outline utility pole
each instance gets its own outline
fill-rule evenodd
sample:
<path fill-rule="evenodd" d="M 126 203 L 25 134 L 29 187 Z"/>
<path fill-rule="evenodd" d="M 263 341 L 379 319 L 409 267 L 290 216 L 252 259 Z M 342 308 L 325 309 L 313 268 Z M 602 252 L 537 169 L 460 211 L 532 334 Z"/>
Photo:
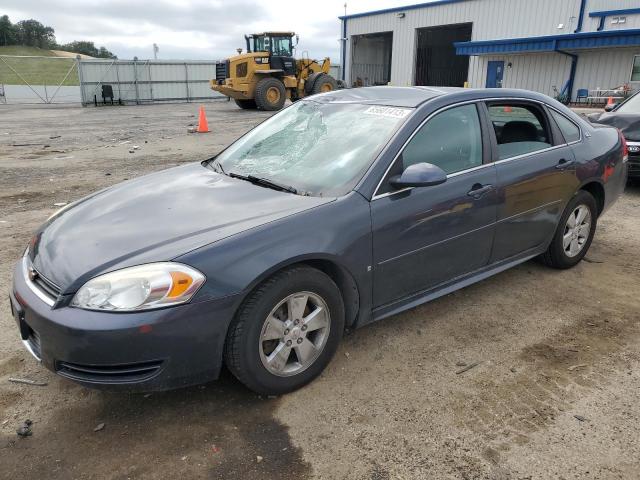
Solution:
<path fill-rule="evenodd" d="M 153 43 L 153 46 L 154 60 L 157 60 L 157 54 L 159 50 L 159 48 L 157 44 L 155 43 Z"/>

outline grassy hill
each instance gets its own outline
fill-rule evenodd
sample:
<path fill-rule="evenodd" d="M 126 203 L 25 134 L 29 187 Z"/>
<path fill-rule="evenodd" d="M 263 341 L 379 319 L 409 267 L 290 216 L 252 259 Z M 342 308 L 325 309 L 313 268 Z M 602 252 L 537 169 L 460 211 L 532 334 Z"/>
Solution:
<path fill-rule="evenodd" d="M 12 55 L 35 56 L 56 56 L 52 51 L 38 48 L 36 47 L 20 46 L 15 45 L 11 46 L 0 46 L 0 55 Z"/>
<path fill-rule="evenodd" d="M 17 85 L 46 85 L 57 86 L 65 79 L 62 85 L 69 86 L 80 85 L 76 67 L 65 77 L 75 62 L 74 58 L 57 56 L 54 52 L 34 47 L 18 46 L 0 46 L 0 84 Z"/>

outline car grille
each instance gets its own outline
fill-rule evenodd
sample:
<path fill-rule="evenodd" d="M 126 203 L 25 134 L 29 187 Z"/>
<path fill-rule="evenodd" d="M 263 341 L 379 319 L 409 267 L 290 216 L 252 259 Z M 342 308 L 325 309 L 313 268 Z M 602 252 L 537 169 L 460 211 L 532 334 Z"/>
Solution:
<path fill-rule="evenodd" d="M 638 144 L 634 142 L 634 144 L 629 146 L 629 175 L 635 177 L 640 175 L 640 150 L 634 152 L 634 147 L 638 149 Z"/>
<path fill-rule="evenodd" d="M 37 360 L 41 360 L 42 357 L 41 352 L 41 346 L 39 334 L 28 326 L 28 336 L 26 340 L 30 348 L 32 354 Z"/>
<path fill-rule="evenodd" d="M 30 260 L 25 255 L 23 262 L 25 280 L 30 289 L 50 305 L 53 305 L 58 298 L 62 290 L 55 284 L 39 273 L 33 266 Z"/>
<path fill-rule="evenodd" d="M 56 366 L 57 373 L 62 376 L 70 379 L 83 382 L 108 384 L 131 383 L 144 381 L 150 379 L 159 373 L 162 367 L 162 361 L 153 361 L 130 364 L 108 365 L 84 365 L 59 361 Z"/>
<path fill-rule="evenodd" d="M 55 300 L 60 295 L 61 291 L 59 287 L 52 282 L 47 279 L 34 270 L 34 277 L 32 280 L 33 284 L 49 297 Z"/>

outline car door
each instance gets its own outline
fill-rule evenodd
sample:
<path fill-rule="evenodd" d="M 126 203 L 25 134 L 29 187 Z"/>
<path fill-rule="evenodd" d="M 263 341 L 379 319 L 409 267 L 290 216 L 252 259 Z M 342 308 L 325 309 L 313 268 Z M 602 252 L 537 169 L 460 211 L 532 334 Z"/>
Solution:
<path fill-rule="evenodd" d="M 490 257 L 496 214 L 496 170 L 490 162 L 490 148 L 482 136 L 488 134 L 488 125 L 482 123 L 475 102 L 444 109 L 427 119 L 414 133 L 392 163 L 371 202 L 374 269 L 374 307 L 381 306 L 415 293 L 431 289 L 438 285 L 486 265 Z M 403 171 L 410 165 L 421 162 L 437 165 L 447 173 L 447 180 L 439 185 L 395 190 L 387 183 L 390 177 Z"/>
<path fill-rule="evenodd" d="M 575 160 L 572 149 L 562 138 L 556 125 L 551 122 L 543 105 L 535 102 L 502 101 L 488 103 L 486 111 L 492 126 L 498 185 L 498 206 L 494 246 L 491 258 L 492 263 L 533 252 L 543 247 L 550 241 L 566 203 L 577 187 Z"/>

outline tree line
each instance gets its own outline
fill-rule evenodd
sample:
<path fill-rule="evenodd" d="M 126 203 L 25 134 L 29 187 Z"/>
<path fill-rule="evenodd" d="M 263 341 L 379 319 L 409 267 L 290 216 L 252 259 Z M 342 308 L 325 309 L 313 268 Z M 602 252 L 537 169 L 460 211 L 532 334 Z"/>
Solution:
<path fill-rule="evenodd" d="M 68 51 L 100 58 L 118 58 L 103 46 L 97 48 L 92 41 L 75 41 L 65 44 L 58 44 L 56 40 L 54 28 L 46 26 L 34 19 L 22 20 L 13 24 L 6 14 L 0 17 L 0 46 L 12 46 L 10 45 L 37 47 L 43 49 L 54 49 Z"/>

